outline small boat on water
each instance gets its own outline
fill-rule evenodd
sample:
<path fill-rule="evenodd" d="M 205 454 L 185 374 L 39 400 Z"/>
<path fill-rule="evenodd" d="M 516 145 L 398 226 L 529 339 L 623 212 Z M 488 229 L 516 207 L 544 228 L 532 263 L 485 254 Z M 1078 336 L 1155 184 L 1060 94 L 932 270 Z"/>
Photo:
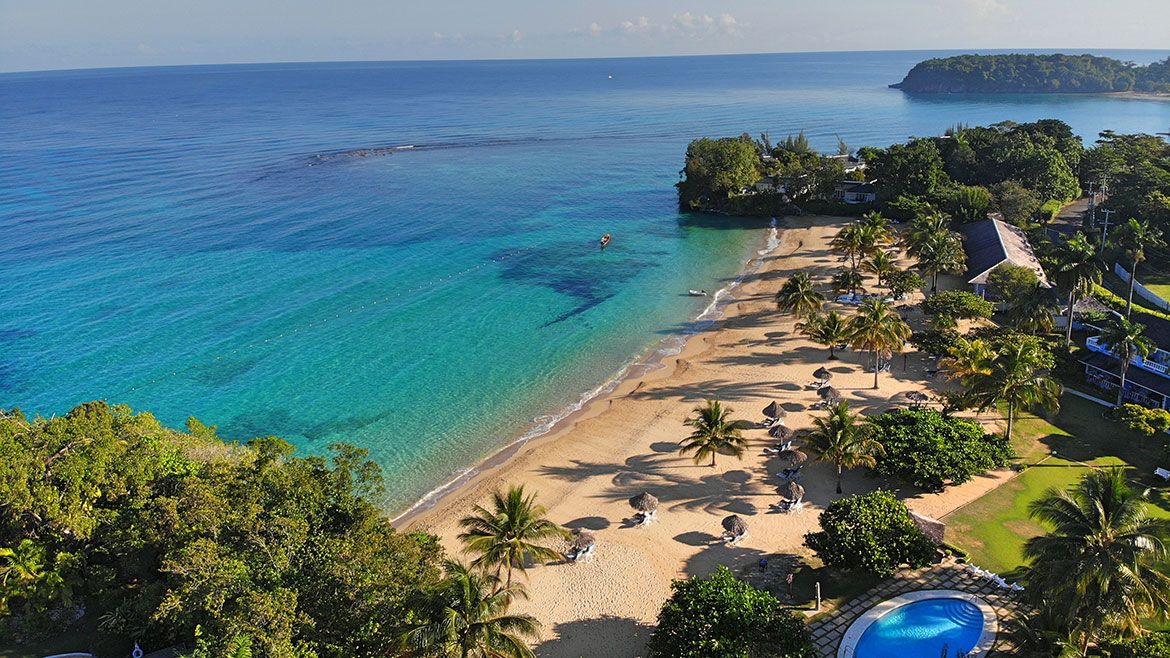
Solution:
<path fill-rule="evenodd" d="M 694 296 L 703 297 L 708 296 L 708 293 L 704 290 L 699 290 L 691 289 L 687 291 L 690 296 Z"/>
<path fill-rule="evenodd" d="M 612 238 L 610 234 L 606 232 L 601 238 L 599 242 L 600 248 L 603 249 L 610 243 Z"/>

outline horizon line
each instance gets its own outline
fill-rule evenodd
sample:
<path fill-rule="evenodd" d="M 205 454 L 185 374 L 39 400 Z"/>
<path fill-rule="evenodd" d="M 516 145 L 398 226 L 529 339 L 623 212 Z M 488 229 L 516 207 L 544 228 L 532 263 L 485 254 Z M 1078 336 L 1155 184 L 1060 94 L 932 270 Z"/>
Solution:
<path fill-rule="evenodd" d="M 1009 47 L 988 47 L 984 48 L 924 48 L 900 49 L 822 50 L 767 51 L 753 52 L 650 55 L 625 55 L 603 56 L 442 58 L 363 59 L 259 61 L 248 61 L 209 63 L 163 64 L 35 69 L 0 69 L 0 76 L 56 73 L 183 68 L 252 66 L 273 66 L 307 64 L 361 64 L 515 62 L 577 61 L 603 61 L 649 59 L 739 57 L 774 55 L 948 52 L 977 54 L 990 51 L 1002 51 L 1023 54 L 1052 51 L 1044 54 L 1067 54 L 1071 55 L 1094 54 L 1090 51 L 1155 52 L 1170 53 L 1170 48 L 1135 48 L 1113 47 L 1079 48 Z"/>

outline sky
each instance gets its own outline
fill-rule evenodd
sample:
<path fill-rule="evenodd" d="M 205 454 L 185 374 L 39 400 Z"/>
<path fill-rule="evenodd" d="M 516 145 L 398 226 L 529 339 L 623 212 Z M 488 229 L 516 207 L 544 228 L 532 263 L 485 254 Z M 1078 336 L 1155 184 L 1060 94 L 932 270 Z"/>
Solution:
<path fill-rule="evenodd" d="M 1170 0 L 721 0 L 0 0 L 0 71 L 215 63 L 368 60 L 594 57 L 818 51 L 942 49 L 1057 48 L 1080 52 L 1095 48 L 1170 49 Z"/>

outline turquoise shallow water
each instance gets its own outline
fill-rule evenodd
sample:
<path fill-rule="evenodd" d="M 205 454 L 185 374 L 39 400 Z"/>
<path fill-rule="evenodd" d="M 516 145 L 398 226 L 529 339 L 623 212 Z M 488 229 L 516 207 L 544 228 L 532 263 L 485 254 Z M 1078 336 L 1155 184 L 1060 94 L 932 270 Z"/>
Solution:
<path fill-rule="evenodd" d="M 660 342 L 677 338 L 708 302 L 683 295 L 687 288 L 719 289 L 733 278 L 764 236 L 764 224 L 682 216 L 675 210 L 673 186 L 687 141 L 695 136 L 770 131 L 774 137 L 804 129 L 819 148 L 834 149 L 839 135 L 857 147 L 939 132 L 952 124 L 1059 117 L 1088 137 L 1101 129 L 1158 132 L 1170 124 L 1170 104 L 1097 97 L 909 97 L 884 86 L 899 79 L 924 53 L 857 53 L 613 60 L 282 65 L 109 70 L 0 75 L 0 402 L 50 415 L 94 397 L 129 403 L 176 425 L 193 414 L 233 438 L 276 433 L 312 453 L 337 440 L 367 446 L 389 474 L 387 507 L 400 509 L 514 438 L 539 429 Z M 387 155 L 347 156 L 346 151 L 403 145 L 418 147 Z M 1124 58 L 1147 62 L 1164 53 L 1127 52 Z M 602 253 L 595 240 L 607 231 L 616 238 Z"/>
<path fill-rule="evenodd" d="M 942 598 L 914 602 L 898 608 L 880 618 L 868 628 L 857 643 L 853 654 L 854 658 L 940 658 L 945 647 L 947 657 L 972 650 L 981 638 L 983 624 L 983 614 L 977 606 L 961 599 Z"/>

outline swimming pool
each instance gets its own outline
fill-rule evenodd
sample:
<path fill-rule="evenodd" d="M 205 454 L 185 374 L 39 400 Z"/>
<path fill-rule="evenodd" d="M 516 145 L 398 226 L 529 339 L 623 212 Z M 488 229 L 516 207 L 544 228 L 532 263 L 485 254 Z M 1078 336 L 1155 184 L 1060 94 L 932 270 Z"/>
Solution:
<path fill-rule="evenodd" d="M 838 658 L 939 658 L 945 646 L 949 658 L 964 652 L 972 658 L 980 658 L 990 649 L 997 629 L 995 612 L 984 600 L 966 593 L 948 590 L 929 590 L 909 593 L 883 602 L 866 612 L 847 630 L 838 652 Z"/>

